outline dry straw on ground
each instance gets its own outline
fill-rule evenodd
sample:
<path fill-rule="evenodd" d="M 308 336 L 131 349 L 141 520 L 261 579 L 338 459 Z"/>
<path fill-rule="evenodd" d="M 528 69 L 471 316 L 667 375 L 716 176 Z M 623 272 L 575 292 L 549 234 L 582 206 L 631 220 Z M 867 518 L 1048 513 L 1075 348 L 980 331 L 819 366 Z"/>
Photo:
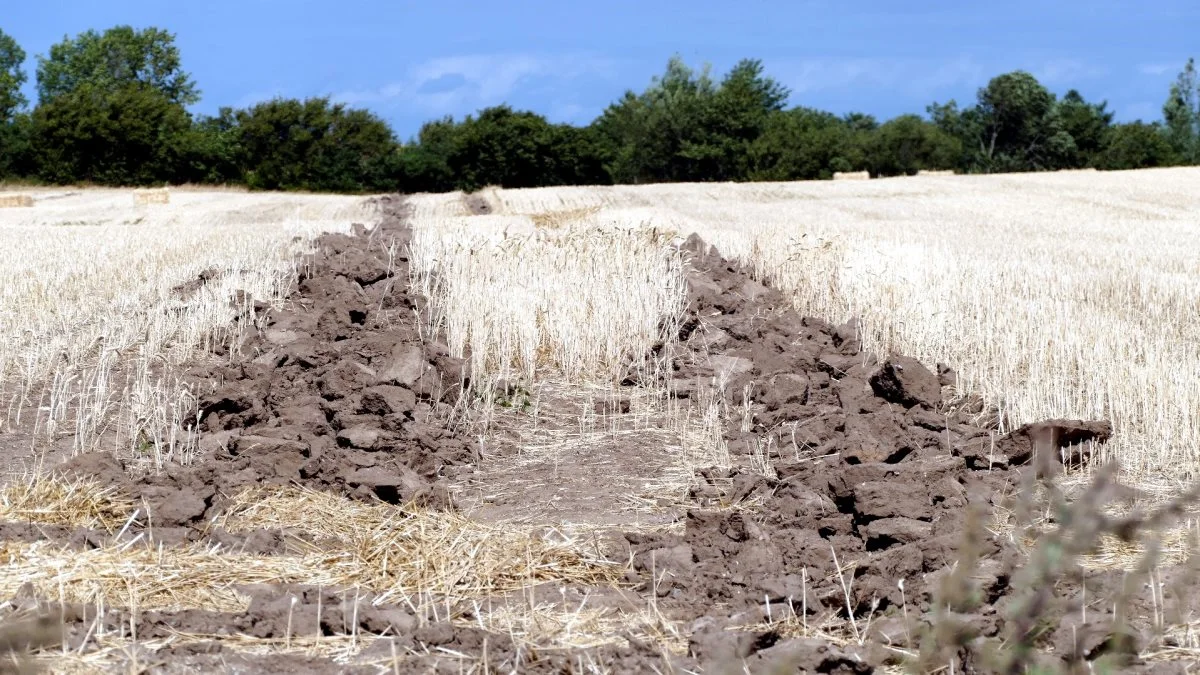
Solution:
<path fill-rule="evenodd" d="M 86 480 L 69 481 L 57 478 L 39 478 L 12 482 L 0 489 L 0 522 L 21 522 L 53 525 L 71 528 L 88 528 L 115 532 L 128 522 L 134 510 L 133 502 L 119 494 L 113 487 Z"/>
<path fill-rule="evenodd" d="M 0 194 L 0 208 L 11 207 L 30 207 L 34 206 L 34 200 L 32 196 L 23 194 L 7 195 L 9 194 Z"/>
<path fill-rule="evenodd" d="M 662 337 L 663 320 L 681 313 L 684 299 L 682 260 L 664 233 L 640 227 L 611 228 L 584 217 L 580 211 L 573 216 L 584 219 L 552 229 L 536 229 L 530 218 L 514 218 L 499 227 L 490 216 L 467 219 L 416 220 L 412 257 L 415 282 L 421 292 L 434 300 L 429 331 L 444 330 L 453 354 L 469 354 L 476 374 L 531 379 L 538 370 L 550 370 L 575 383 L 596 377 L 610 382 L 623 361 L 645 353 L 651 344 Z"/>
<path fill-rule="evenodd" d="M 134 205 L 167 204 L 170 202 L 170 192 L 165 188 L 160 189 L 135 191 L 134 196 Z"/>
<path fill-rule="evenodd" d="M 256 490 L 242 494 L 219 524 L 234 532 L 266 528 L 297 530 L 343 543 L 336 551 L 314 551 L 303 559 L 312 570 L 328 570 L 334 577 L 323 585 L 360 586 L 379 592 L 378 602 L 400 602 L 420 596 L 461 600 L 514 591 L 541 582 L 570 583 L 585 585 L 614 583 L 622 565 L 597 557 L 596 544 L 566 536 L 546 537 L 540 528 L 507 524 L 485 525 L 456 514 L 360 503 L 315 490 Z"/>
<path fill-rule="evenodd" d="M 542 229 L 557 229 L 595 215 L 601 210 L 599 206 L 583 208 L 558 210 L 529 216 L 536 227 Z"/>
<path fill-rule="evenodd" d="M 615 583 L 624 566 L 597 556 L 596 543 L 562 533 L 547 535 L 541 528 L 508 524 L 485 525 L 454 514 L 355 502 L 327 493 L 297 489 L 252 491 L 239 496 L 217 524 L 235 533 L 273 527 L 313 535 L 316 540 L 338 542 L 337 547 L 297 546 L 307 550 L 295 555 L 243 555 L 201 546 L 163 547 L 147 544 L 143 537 L 121 529 L 113 543 L 80 551 L 65 549 L 53 542 L 7 543 L 0 547 L 0 597 L 10 597 L 27 583 L 41 596 L 75 602 L 128 606 L 132 597 L 142 609 L 201 608 L 222 611 L 243 611 L 248 599 L 236 590 L 240 584 L 296 583 L 333 588 L 363 588 L 377 593 L 378 603 L 454 602 L 513 592 L 543 582 L 589 586 Z M 0 519 L 74 526 L 103 526 L 112 531 L 129 505 L 106 503 L 104 491 L 94 500 L 78 490 L 64 497 L 48 483 L 36 492 L 9 489 L 0 508 Z M 28 499 L 46 494 L 36 507 Z"/>

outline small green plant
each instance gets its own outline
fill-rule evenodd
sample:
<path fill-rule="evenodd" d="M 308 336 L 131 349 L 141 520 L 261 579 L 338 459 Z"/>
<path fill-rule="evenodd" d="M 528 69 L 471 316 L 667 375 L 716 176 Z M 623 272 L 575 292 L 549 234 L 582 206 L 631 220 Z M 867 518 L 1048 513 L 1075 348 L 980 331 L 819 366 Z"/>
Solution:
<path fill-rule="evenodd" d="M 532 397 L 530 392 L 524 387 L 518 385 L 510 388 L 505 392 L 497 395 L 495 400 L 496 404 L 504 408 L 526 412 L 532 408 Z"/>
<path fill-rule="evenodd" d="M 138 432 L 134 447 L 135 453 L 140 456 L 147 457 L 152 455 L 156 446 L 151 439 L 147 436 L 145 431 L 143 430 Z"/>
<path fill-rule="evenodd" d="M 986 527 L 980 510 L 970 511 L 955 563 L 933 593 L 930 610 L 918 618 L 912 633 L 918 637 L 919 651 L 906 663 L 911 672 L 926 673 L 949 668 L 957 672 L 1032 673 L 1121 673 L 1150 644 L 1138 644 L 1139 633 L 1160 640 L 1165 627 L 1161 617 L 1143 617 L 1148 626 L 1135 625 L 1135 594 L 1151 581 L 1159 564 L 1163 531 L 1200 500 L 1200 485 L 1190 488 L 1165 505 L 1120 516 L 1109 515 L 1105 508 L 1120 490 L 1115 463 L 1097 468 L 1093 480 L 1072 500 L 1063 493 L 1057 479 L 1063 468 L 1053 463 L 1051 439 L 1043 439 L 1015 494 L 1013 539 L 1033 542 L 1023 561 L 1004 582 L 995 606 L 1000 619 L 999 629 L 987 634 L 982 628 L 984 590 L 978 580 L 993 578 L 981 566 Z M 1120 589 L 1069 610 L 1061 591 L 1074 587 L 1088 593 L 1087 576 L 1081 565 L 1083 556 L 1096 551 L 1105 537 L 1142 545 L 1144 552 L 1132 569 L 1112 572 L 1123 577 Z M 1079 629 L 1093 631 L 1086 646 L 1077 642 L 1065 650 L 1051 641 L 1069 611 L 1082 612 Z M 1039 515 L 1047 517 L 1050 526 L 1040 523 Z"/>

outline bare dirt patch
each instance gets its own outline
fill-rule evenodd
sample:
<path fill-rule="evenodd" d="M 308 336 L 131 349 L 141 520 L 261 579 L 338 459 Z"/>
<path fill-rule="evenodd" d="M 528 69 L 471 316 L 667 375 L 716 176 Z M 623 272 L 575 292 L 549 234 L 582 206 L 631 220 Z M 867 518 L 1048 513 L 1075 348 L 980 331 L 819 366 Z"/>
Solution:
<path fill-rule="evenodd" d="M 490 423 L 479 466 L 452 485 L 456 506 L 485 521 L 514 521 L 617 530 L 668 527 L 680 520 L 696 468 L 723 462 L 719 438 L 684 404 L 661 400 L 661 391 L 626 387 L 585 387 L 551 383 L 535 383 L 530 391 L 514 391 Z"/>
<path fill-rule="evenodd" d="M 479 192 L 465 195 L 461 199 L 466 210 L 469 215 L 488 215 L 492 213 L 494 209 L 491 203 L 485 195 Z"/>

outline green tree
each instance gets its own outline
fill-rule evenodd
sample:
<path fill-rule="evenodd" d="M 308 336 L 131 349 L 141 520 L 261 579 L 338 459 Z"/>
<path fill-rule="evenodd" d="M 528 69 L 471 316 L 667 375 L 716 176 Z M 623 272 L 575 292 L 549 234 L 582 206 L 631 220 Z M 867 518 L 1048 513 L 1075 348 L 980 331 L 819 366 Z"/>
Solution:
<path fill-rule="evenodd" d="M 109 185 L 147 185 L 178 181 L 187 151 L 186 140 L 191 127 L 190 117 L 181 106 L 165 97 L 157 90 L 139 83 L 130 83 L 113 90 L 84 83 L 43 103 L 35 109 L 32 118 L 32 142 L 39 175 L 46 181 L 57 183 L 91 182 Z"/>
<path fill-rule="evenodd" d="M 456 125 L 448 120 L 422 130 L 424 153 L 406 152 L 406 174 L 413 171 L 415 161 L 425 162 L 424 170 L 431 173 L 432 180 L 451 181 L 454 188 L 471 191 L 490 184 L 512 188 L 605 182 L 605 175 L 595 145 L 593 132 L 566 125 L 551 124 L 543 116 L 502 105 L 485 109 Z"/>
<path fill-rule="evenodd" d="M 750 146 L 765 130 L 772 115 L 783 110 L 790 93 L 788 89 L 772 78 L 765 76 L 761 61 L 746 59 L 736 64 L 724 78 L 708 103 L 702 107 L 698 132 L 682 139 L 680 154 L 700 164 L 699 173 L 703 180 L 745 180 L 750 172 Z"/>
<path fill-rule="evenodd" d="M 777 81 L 767 76 L 760 61 L 749 59 L 738 62 L 717 85 L 712 78 L 708 66 L 696 72 L 676 56 L 669 60 L 665 72 L 655 78 L 641 94 L 628 91 L 593 123 L 593 143 L 602 157 L 609 175 L 614 182 L 745 180 L 754 172 L 751 147 L 770 125 L 772 117 L 782 111 L 790 92 Z"/>
<path fill-rule="evenodd" d="M 1073 137 L 1064 128 L 1054 96 L 1029 73 L 1021 70 L 996 76 L 978 91 L 976 106 L 961 110 L 954 101 L 944 104 L 933 103 L 928 109 L 931 118 L 940 129 L 959 138 L 965 148 L 959 167 L 968 171 L 994 172 L 1009 171 L 1029 171 L 1060 168 L 1069 165 L 1072 157 L 1078 153 Z"/>
<path fill-rule="evenodd" d="M 41 178 L 60 183 L 86 181 L 112 185 L 165 183 L 186 178 L 194 131 L 185 106 L 198 100 L 199 94 L 189 76 L 181 68 L 180 57 L 171 34 L 156 28 L 137 30 L 125 25 L 102 32 L 87 31 L 52 46 L 47 57 L 39 56 L 37 69 L 39 101 L 31 120 L 32 153 Z"/>
<path fill-rule="evenodd" d="M 1167 137 L 1179 160 L 1188 165 L 1200 164 L 1200 81 L 1197 76 L 1194 58 L 1190 58 L 1172 86 L 1168 98 L 1163 107 L 1163 112 Z"/>
<path fill-rule="evenodd" d="M 633 91 L 626 91 L 620 99 L 607 107 L 591 126 L 600 141 L 600 153 L 606 171 L 615 183 L 626 184 L 652 181 L 656 172 L 661 171 L 665 162 L 662 158 L 663 152 L 658 148 L 650 149 L 651 137 L 648 120 L 649 111 L 645 102 Z"/>
<path fill-rule="evenodd" d="M 238 184 L 245 182 L 244 167 L 245 161 L 241 143 L 241 132 L 236 113 L 232 108 L 222 107 L 216 116 L 202 116 L 195 120 L 187 140 L 186 179 L 193 182 L 213 184 Z"/>
<path fill-rule="evenodd" d="M 26 105 L 27 101 L 20 91 L 26 81 L 27 77 L 22 67 L 26 56 L 24 51 L 14 40 L 0 29 L 0 125 L 11 122 L 16 113 Z"/>
<path fill-rule="evenodd" d="M 1113 120 L 1114 114 L 1107 110 L 1107 101 L 1096 104 L 1088 103 L 1077 90 L 1071 89 L 1057 104 L 1056 115 L 1062 130 L 1071 136 L 1074 148 L 1064 158 L 1065 168 L 1082 168 L 1096 165 L 1103 150 L 1108 132 Z"/>
<path fill-rule="evenodd" d="M 1097 159 L 1097 168 L 1108 170 L 1124 170 L 1170 166 L 1179 162 L 1168 136 L 1160 125 L 1136 122 L 1115 125 L 1108 129 L 1102 150 Z"/>
<path fill-rule="evenodd" d="M 853 132 L 869 132 L 874 131 L 879 128 L 879 124 L 875 117 L 868 114 L 856 112 L 851 112 L 842 117 L 843 122 L 848 129 Z"/>
<path fill-rule="evenodd" d="M 941 131 L 959 142 L 960 152 L 952 168 L 965 172 L 980 171 L 979 162 L 978 140 L 981 133 L 979 117 L 973 108 L 960 109 L 956 101 L 952 100 L 945 104 L 933 103 L 927 106 L 926 110 L 932 123 Z"/>
<path fill-rule="evenodd" d="M 27 102 L 20 90 L 27 78 L 22 67 L 26 54 L 13 38 L 0 31 L 0 179 L 25 175 L 29 170 L 29 116 L 21 112 Z"/>
<path fill-rule="evenodd" d="M 686 65 L 679 56 L 670 59 L 663 75 L 654 78 L 650 86 L 640 95 L 629 92 L 607 109 L 594 123 L 603 148 L 606 167 L 614 182 L 625 183 L 706 180 L 706 170 L 719 162 L 719 151 L 706 142 L 703 121 L 709 117 L 717 89 L 706 67 L 698 73 Z"/>
<path fill-rule="evenodd" d="M 28 177 L 34 174 L 34 169 L 31 140 L 31 118 L 29 113 L 23 112 L 11 117 L 9 121 L 0 123 L 0 179 L 9 178 Z"/>
<path fill-rule="evenodd" d="M 449 164 L 449 159 L 453 151 L 459 130 L 452 118 L 448 116 L 441 119 L 431 121 L 423 124 L 415 141 L 405 145 L 400 152 L 400 182 L 403 190 L 407 192 L 447 192 L 456 189 L 455 175 Z"/>
<path fill-rule="evenodd" d="M 920 169 L 951 169 L 955 167 L 962 153 L 961 141 L 941 129 L 935 124 L 916 115 L 902 115 L 881 125 L 870 135 L 868 143 L 868 162 L 873 176 L 915 175 Z"/>
<path fill-rule="evenodd" d="M 140 30 L 124 25 L 111 28 L 102 33 L 90 30 L 51 46 L 48 57 L 38 57 L 37 75 L 39 100 L 44 103 L 70 93 L 86 84 L 94 91 L 113 91 L 127 88 L 133 84 L 140 84 L 156 90 L 170 102 L 185 106 L 199 101 L 199 92 L 189 75 L 182 70 L 180 54 L 174 42 L 174 35 L 158 28 Z"/>
<path fill-rule="evenodd" d="M 302 100 L 277 98 L 237 113 L 237 143 L 247 185 L 253 189 L 282 190 L 304 190 L 354 193 L 395 189 L 399 166 L 398 143 L 387 124 L 367 111 L 332 103 L 327 97 Z"/>
<path fill-rule="evenodd" d="M 611 184 L 611 180 L 604 166 L 602 155 L 603 141 L 593 127 L 579 127 L 564 124 L 555 126 L 552 135 L 552 146 L 556 164 L 559 172 L 559 184 L 570 185 L 594 185 Z"/>
<path fill-rule="evenodd" d="M 867 161 L 862 142 L 862 133 L 831 113 L 808 108 L 799 107 L 772 115 L 763 134 L 752 143 L 749 151 L 752 169 L 750 175 L 751 180 L 806 180 L 831 178 L 834 171 L 850 171 L 864 169 Z"/>
<path fill-rule="evenodd" d="M 1055 97 L 1028 72 L 1016 71 L 995 77 L 978 94 L 977 112 L 981 133 L 979 139 L 982 164 L 989 170 L 1033 170 L 1059 168 L 1066 157 L 1075 152 L 1073 138 L 1062 129 L 1055 113 Z"/>

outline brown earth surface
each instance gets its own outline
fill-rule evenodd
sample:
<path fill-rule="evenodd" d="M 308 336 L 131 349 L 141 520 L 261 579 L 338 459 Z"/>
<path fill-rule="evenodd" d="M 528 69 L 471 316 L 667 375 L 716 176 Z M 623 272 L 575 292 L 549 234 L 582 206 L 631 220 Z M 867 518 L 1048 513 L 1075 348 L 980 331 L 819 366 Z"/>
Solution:
<path fill-rule="evenodd" d="M 424 341 L 411 317 L 422 303 L 407 291 L 408 261 L 404 252 L 389 260 L 388 248 L 405 252 L 411 234 L 397 213 L 390 213 L 377 227 L 350 235 L 331 234 L 319 238 L 319 252 L 307 264 L 284 310 L 271 311 L 258 332 L 242 337 L 229 363 L 196 366 L 186 373 L 200 397 L 201 455 L 193 466 L 171 466 L 156 474 L 128 480 L 126 467 L 109 453 L 91 453 L 63 464 L 58 473 L 101 476 L 144 505 L 155 528 L 202 528 L 222 507 L 222 499 L 246 487 L 292 484 L 394 503 L 446 504 L 445 490 L 438 485 L 448 467 L 469 464 L 478 457 L 472 441 L 447 429 L 441 421 L 449 416 L 469 377 L 462 360 L 450 358 L 445 344 Z"/>
<path fill-rule="evenodd" d="M 688 653 L 702 663 L 748 661 L 752 671 L 778 659 L 806 671 L 866 672 L 873 665 L 900 662 L 904 652 L 915 652 L 939 602 L 954 604 L 959 669 L 989 671 L 988 651 L 1020 623 L 1012 612 L 1031 595 L 1018 582 L 1028 559 L 998 517 L 1034 500 L 1035 478 L 1051 478 L 1086 461 L 1093 446 L 1111 437 L 1110 423 L 1060 419 L 1024 426 L 1004 436 L 976 421 L 989 418 L 978 401 L 944 401 L 954 372 L 942 365 L 937 375 L 913 359 L 895 355 L 881 362 L 862 351 L 853 321 L 839 327 L 798 315 L 778 291 L 766 287 L 694 236 L 685 245 L 693 253 L 688 316 L 678 337 L 687 348 L 674 359 L 673 388 L 683 397 L 713 386 L 744 412 L 730 417 L 726 433 L 736 468 L 701 472 L 694 494 L 698 501 L 754 504 L 744 509 L 690 510 L 682 534 L 627 535 L 643 592 L 655 592 L 660 610 L 693 623 Z M 1053 579 L 1039 643 L 1048 663 L 1080 668 L 1101 657 L 1124 659 L 1152 646 L 1150 619 L 1157 604 L 1170 604 L 1181 616 L 1197 609 L 1182 583 L 1165 582 L 1165 599 L 1142 587 L 1132 594 L 1124 623 L 1114 623 L 1113 605 L 1124 571 L 1088 571 L 1070 564 Z M 836 625 L 847 649 L 794 637 L 808 627 Z M 1109 506 L 1121 487 L 1097 485 L 1087 496 Z M 772 460 L 769 476 L 746 470 L 766 447 Z M 947 594 L 946 583 L 965 584 L 971 603 Z M 1164 578 L 1184 579 L 1184 569 L 1167 569 Z M 969 564 L 966 580 L 953 571 Z"/>
<path fill-rule="evenodd" d="M 296 485 L 367 501 L 451 509 L 484 502 L 470 492 L 504 494 L 494 513 L 511 518 L 527 503 L 534 520 L 588 522 L 609 527 L 606 556 L 632 562 L 619 588 L 532 586 L 523 601 L 624 611 L 649 609 L 681 630 L 675 652 L 631 627 L 612 644 L 585 648 L 532 648 L 509 633 L 464 625 L 477 617 L 469 602 L 439 608 L 376 600 L 370 591 L 281 584 L 242 588 L 251 601 L 245 612 L 111 610 L 98 618 L 94 608 L 21 593 L 5 605 L 0 651 L 64 642 L 78 650 L 98 625 L 135 628 L 142 645 L 128 659 L 155 672 L 456 672 L 464 671 L 601 672 L 869 672 L 917 655 L 966 672 L 991 670 L 990 651 L 1025 632 L 1024 617 L 1038 615 L 1038 660 L 1085 669 L 1098 659 L 1119 658 L 1125 668 L 1160 670 L 1174 664 L 1138 661 L 1155 637 L 1148 616 L 1194 613 L 1186 589 L 1195 585 L 1184 568 L 1160 570 L 1158 587 L 1132 589 L 1123 623 L 1112 616 L 1124 575 L 1066 564 L 1051 577 L 1023 584 L 1028 549 L 1007 518 L 1033 502 L 1043 479 L 1086 461 L 1093 445 L 1112 434 L 1106 422 L 1054 420 L 1001 436 L 978 401 L 951 399 L 953 374 L 898 355 L 879 361 L 862 351 L 854 323 L 838 326 L 798 315 L 783 296 L 694 237 L 684 245 L 691 258 L 689 306 L 677 340 L 658 346 L 652 355 L 670 362 L 669 388 L 684 405 L 716 397 L 728 407 L 724 437 L 734 466 L 700 469 L 685 499 L 655 511 L 651 527 L 613 537 L 630 520 L 613 516 L 616 491 L 649 489 L 629 477 L 669 471 L 654 445 L 663 439 L 643 429 L 597 454 L 577 453 L 572 464 L 490 466 L 464 418 L 461 395 L 471 380 L 463 362 L 417 328 L 424 301 L 408 289 L 407 229 L 402 199 L 382 198 L 383 220 L 372 229 L 322 237 L 284 309 L 266 311 L 259 327 L 228 352 L 187 372 L 201 399 L 201 457 L 194 463 L 136 477 L 110 453 L 85 454 L 57 468 L 59 475 L 88 477 L 115 486 L 142 509 L 122 534 L 28 523 L 0 523 L 0 543 L 45 541 L 83 551 L 138 532 L 155 545 L 219 544 L 227 550 L 269 554 L 339 545 L 282 528 L 235 533 L 214 526 L 235 494 L 265 485 Z M 247 641 L 362 640 L 365 647 L 348 659 L 255 653 Z M 44 634 L 45 615 L 66 621 L 58 636 Z M 937 633 L 942 650 L 922 649 L 922 636 Z M 619 394 L 599 407 L 628 408 L 628 397 Z M 631 393 L 643 385 L 633 375 L 621 385 Z"/>

